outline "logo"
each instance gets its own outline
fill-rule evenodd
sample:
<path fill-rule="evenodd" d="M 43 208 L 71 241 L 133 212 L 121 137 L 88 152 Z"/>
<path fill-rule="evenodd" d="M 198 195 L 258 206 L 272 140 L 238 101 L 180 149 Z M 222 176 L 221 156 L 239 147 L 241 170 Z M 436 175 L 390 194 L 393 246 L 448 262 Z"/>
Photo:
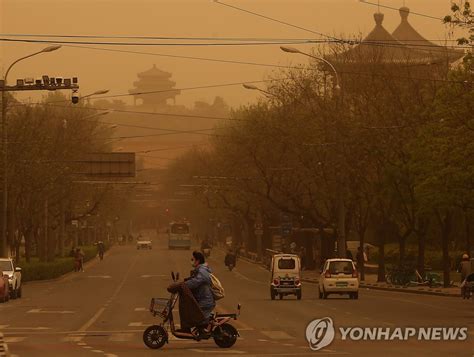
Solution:
<path fill-rule="evenodd" d="M 309 323 L 306 329 L 306 338 L 308 342 L 311 349 L 315 351 L 319 350 L 331 344 L 334 339 L 335 335 L 335 331 L 333 322 L 331 318 L 325 317 L 326 318 L 316 319 Z"/>

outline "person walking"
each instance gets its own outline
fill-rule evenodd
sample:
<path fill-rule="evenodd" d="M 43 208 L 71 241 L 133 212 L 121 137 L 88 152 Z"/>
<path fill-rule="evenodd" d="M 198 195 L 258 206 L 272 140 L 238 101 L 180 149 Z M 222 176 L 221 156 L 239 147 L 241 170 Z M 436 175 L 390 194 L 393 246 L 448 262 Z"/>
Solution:
<path fill-rule="evenodd" d="M 466 286 L 465 288 L 466 283 L 466 279 L 471 273 L 471 264 L 470 260 L 469 255 L 465 253 L 465 254 L 462 255 L 462 259 L 459 265 L 458 269 L 458 273 L 462 274 L 461 275 L 461 294 L 464 299 L 466 296 Z"/>
<path fill-rule="evenodd" d="M 80 248 L 78 248 L 76 249 L 75 260 L 75 271 L 77 272 L 79 271 L 84 272 L 83 265 L 84 254 Z"/>
<path fill-rule="evenodd" d="M 362 247 L 360 246 L 359 245 L 358 250 L 356 256 L 357 269 L 359 272 L 360 276 L 360 280 L 363 281 L 365 280 L 365 271 L 364 267 L 366 259 L 365 257 L 366 257 L 365 253 Z"/>

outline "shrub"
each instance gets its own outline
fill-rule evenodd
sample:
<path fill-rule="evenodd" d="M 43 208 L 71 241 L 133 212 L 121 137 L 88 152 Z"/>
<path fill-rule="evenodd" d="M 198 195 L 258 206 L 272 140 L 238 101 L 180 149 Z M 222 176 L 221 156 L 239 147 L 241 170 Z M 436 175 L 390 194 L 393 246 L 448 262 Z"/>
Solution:
<path fill-rule="evenodd" d="M 44 280 L 57 278 L 69 272 L 73 271 L 74 267 L 74 258 L 70 257 L 65 257 L 63 258 L 57 258 L 51 262 L 40 262 L 37 258 L 33 258 L 29 263 L 24 262 L 20 264 L 22 271 L 22 280 L 25 281 Z M 96 257 L 98 249 L 94 246 L 87 246 L 81 248 L 84 253 L 84 263 Z"/>

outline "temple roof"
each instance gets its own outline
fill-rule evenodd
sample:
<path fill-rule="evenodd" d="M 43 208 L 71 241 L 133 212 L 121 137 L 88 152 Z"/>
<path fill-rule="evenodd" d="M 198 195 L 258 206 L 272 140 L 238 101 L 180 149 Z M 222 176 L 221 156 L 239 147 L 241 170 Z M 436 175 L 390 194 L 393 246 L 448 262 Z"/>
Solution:
<path fill-rule="evenodd" d="M 447 58 L 451 61 L 456 60 L 464 54 L 460 51 L 456 51 L 443 46 L 436 45 L 427 40 L 423 37 L 412 27 L 408 21 L 409 9 L 405 7 L 400 8 L 401 23 L 391 35 L 383 26 L 384 14 L 378 13 L 374 13 L 375 26 L 371 32 L 358 44 L 346 52 L 346 61 L 362 61 L 371 59 L 387 63 L 406 62 L 424 64 L 431 64 Z"/>
<path fill-rule="evenodd" d="M 161 70 L 156 67 L 156 64 L 154 64 L 152 68 L 148 70 L 137 74 L 138 78 L 149 77 L 168 78 L 169 78 L 173 75 L 171 73 Z"/>
<path fill-rule="evenodd" d="M 412 48 L 428 53 L 433 57 L 441 57 L 446 58 L 446 54 L 449 57 L 450 61 L 454 61 L 460 58 L 464 55 L 463 51 L 448 48 L 431 42 L 425 38 L 409 23 L 408 18 L 410 12 L 409 8 L 404 6 L 399 9 L 401 20 L 399 25 L 392 34 L 393 37 Z"/>

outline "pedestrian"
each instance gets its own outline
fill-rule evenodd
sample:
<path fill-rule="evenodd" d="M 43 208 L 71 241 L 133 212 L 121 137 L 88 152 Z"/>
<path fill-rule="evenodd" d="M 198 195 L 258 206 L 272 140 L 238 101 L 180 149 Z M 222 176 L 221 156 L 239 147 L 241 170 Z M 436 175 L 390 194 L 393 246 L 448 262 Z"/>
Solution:
<path fill-rule="evenodd" d="M 83 265 L 84 254 L 80 248 L 78 248 L 76 249 L 75 258 L 75 271 L 77 272 L 79 271 L 84 272 Z"/>
<path fill-rule="evenodd" d="M 292 254 L 296 254 L 296 250 L 297 246 L 296 242 L 293 241 L 290 245 L 290 251 Z"/>
<path fill-rule="evenodd" d="M 470 260 L 469 255 L 465 253 L 465 254 L 462 255 L 462 259 L 460 263 L 457 271 L 461 274 L 461 294 L 464 298 L 465 296 L 465 292 L 466 286 L 465 288 L 466 283 L 466 279 L 471 273 L 471 264 Z"/>
<path fill-rule="evenodd" d="M 352 260 L 353 262 L 353 257 L 352 253 L 348 248 L 346 251 L 346 258 Z"/>
<path fill-rule="evenodd" d="M 306 266 L 306 251 L 305 247 L 301 246 L 299 252 L 299 254 L 301 262 L 301 269 L 304 270 L 305 270 Z"/>
<path fill-rule="evenodd" d="M 358 248 L 358 253 L 357 251 L 356 258 L 357 268 L 360 274 L 360 278 L 361 280 L 365 280 L 364 268 L 365 262 L 365 252 L 364 252 L 362 247 L 360 245 Z"/>

